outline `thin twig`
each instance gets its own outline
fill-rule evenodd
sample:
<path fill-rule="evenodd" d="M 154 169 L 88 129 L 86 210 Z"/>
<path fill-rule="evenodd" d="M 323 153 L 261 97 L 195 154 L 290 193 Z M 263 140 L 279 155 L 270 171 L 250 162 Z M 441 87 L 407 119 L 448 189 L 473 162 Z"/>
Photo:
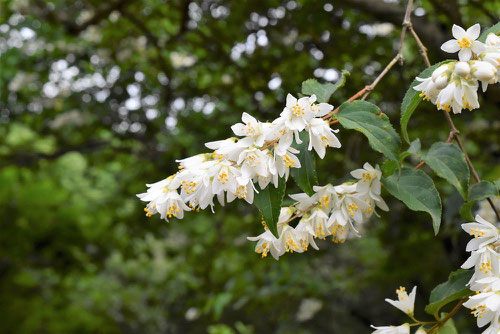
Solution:
<path fill-rule="evenodd" d="M 447 314 L 444 318 L 440 320 L 433 326 L 430 329 L 425 332 L 427 333 L 432 333 L 443 326 L 444 324 L 458 312 L 462 305 L 467 299 L 468 298 L 462 298 L 455 306 L 450 313 Z"/>
<path fill-rule="evenodd" d="M 362 96 L 361 100 L 365 100 L 366 98 L 369 94 L 376 86 L 380 81 L 398 61 L 403 59 L 403 55 L 398 52 L 398 53 L 388 64 L 384 69 L 370 85 L 365 87 L 366 93 Z"/>

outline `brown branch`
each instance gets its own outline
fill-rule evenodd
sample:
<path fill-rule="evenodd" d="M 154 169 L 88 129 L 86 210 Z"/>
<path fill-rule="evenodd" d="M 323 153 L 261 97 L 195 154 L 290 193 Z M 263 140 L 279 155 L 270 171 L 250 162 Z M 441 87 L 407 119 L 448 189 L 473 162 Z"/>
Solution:
<path fill-rule="evenodd" d="M 445 323 L 457 313 L 463 304 L 469 298 L 462 298 L 455 306 L 450 313 L 447 314 L 444 318 L 439 320 L 436 324 L 426 331 L 426 333 L 432 333 L 443 326 Z"/>

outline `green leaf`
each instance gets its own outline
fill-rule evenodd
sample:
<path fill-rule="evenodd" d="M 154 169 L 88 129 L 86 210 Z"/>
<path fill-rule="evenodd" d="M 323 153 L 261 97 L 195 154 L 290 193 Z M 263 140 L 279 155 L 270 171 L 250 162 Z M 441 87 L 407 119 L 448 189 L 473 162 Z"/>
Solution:
<path fill-rule="evenodd" d="M 342 70 L 341 76 L 338 81 L 334 84 L 330 83 L 321 84 L 315 79 L 308 79 L 302 83 L 302 94 L 307 95 L 311 95 L 315 94 L 318 102 L 328 102 L 331 96 L 336 90 L 344 85 L 346 81 L 346 77 L 351 74 L 348 71 Z"/>
<path fill-rule="evenodd" d="M 408 150 L 400 154 L 400 162 L 401 162 L 408 156 L 413 154 L 419 156 L 420 154 L 421 146 L 420 139 L 418 138 L 413 141 L 412 141 Z"/>
<path fill-rule="evenodd" d="M 426 312 L 432 315 L 436 315 L 442 307 L 451 302 L 463 298 L 472 294 L 471 290 L 466 286 L 473 274 L 473 270 L 466 270 L 460 269 L 453 272 L 449 275 L 448 281 L 440 284 L 435 287 L 430 294 L 429 303 L 425 308 Z"/>
<path fill-rule="evenodd" d="M 282 203 L 286 188 L 286 183 L 284 179 L 280 178 L 279 183 L 277 188 L 271 183 L 264 189 L 259 191 L 259 193 L 255 194 L 254 203 L 258 208 L 262 214 L 263 218 L 271 232 L 278 238 L 277 225 Z"/>
<path fill-rule="evenodd" d="M 463 153 L 457 145 L 452 143 L 447 143 L 439 142 L 433 144 L 427 154 L 423 155 L 423 159 L 428 166 L 439 176 L 443 178 L 456 187 L 459 192 L 465 200 L 467 200 L 467 196 L 470 172 Z"/>
<path fill-rule="evenodd" d="M 455 324 L 453 318 L 451 318 L 446 321 L 446 322 L 440 329 L 438 333 L 439 334 L 458 334 L 458 332 L 455 326 Z M 446 318 L 445 317 L 449 314 L 443 312 L 441 315 L 440 319 Z"/>
<path fill-rule="evenodd" d="M 405 95 L 402 102 L 401 107 L 401 133 L 404 139 L 410 144 L 410 141 L 407 130 L 407 126 L 410 118 L 418 105 L 422 99 L 419 95 L 421 93 L 413 89 L 413 88 L 421 82 L 415 79 L 410 86 Z M 421 78 L 425 78 L 430 77 L 432 73 L 435 69 L 441 65 L 453 60 L 447 60 L 442 62 L 435 64 L 421 72 L 417 77 Z"/>
<path fill-rule="evenodd" d="M 442 207 L 440 197 L 431 178 L 425 172 L 406 167 L 403 167 L 400 175 L 394 174 L 389 177 L 383 177 L 382 182 L 386 189 L 394 196 L 402 201 L 409 209 L 416 211 L 423 211 L 429 213 L 432 218 L 435 234 L 438 233 L 441 220 L 441 215 Z"/>
<path fill-rule="evenodd" d="M 344 128 L 349 129 L 353 129 L 362 132 L 368 139 L 371 147 L 375 150 L 383 154 L 391 160 L 398 161 L 398 153 L 401 141 L 399 136 L 392 126 L 387 116 L 381 113 L 380 109 L 375 105 L 365 101 L 354 101 L 352 102 L 346 102 L 342 104 L 336 117 Z"/>
<path fill-rule="evenodd" d="M 478 40 L 484 43 L 488 35 L 488 34 L 493 33 L 497 35 L 500 35 L 500 23 L 497 23 L 488 29 L 483 32 L 480 36 Z"/>
<path fill-rule="evenodd" d="M 474 205 L 477 201 L 485 199 L 489 197 L 493 197 L 498 195 L 498 190 L 494 183 L 484 180 L 470 187 L 469 191 L 468 202 L 464 203 L 460 210 L 460 215 L 465 219 L 469 221 L 473 221 L 475 219 L 472 215 L 471 210 Z"/>
<path fill-rule="evenodd" d="M 383 164 L 381 169 L 384 177 L 388 177 L 394 173 L 397 168 L 398 170 L 399 165 L 398 162 L 397 162 L 393 160 L 386 160 Z"/>
<path fill-rule="evenodd" d="M 309 135 L 305 130 L 300 133 L 300 139 L 302 140 L 302 144 L 295 144 L 292 146 L 300 151 L 300 152 L 297 156 L 301 164 L 301 168 L 291 168 L 290 172 L 296 184 L 306 193 L 311 196 L 314 194 L 313 186 L 318 185 L 317 174 L 316 176 L 315 159 L 314 154 L 308 150 L 309 140 Z"/>

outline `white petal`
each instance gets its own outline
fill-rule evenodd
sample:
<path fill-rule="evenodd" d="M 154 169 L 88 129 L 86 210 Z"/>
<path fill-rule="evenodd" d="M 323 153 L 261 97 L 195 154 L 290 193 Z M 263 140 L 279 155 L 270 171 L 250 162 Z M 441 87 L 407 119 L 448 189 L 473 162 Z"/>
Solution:
<path fill-rule="evenodd" d="M 452 28 L 452 34 L 455 39 L 460 40 L 464 37 L 466 37 L 466 32 L 463 28 L 459 26 L 454 24 Z"/>
<path fill-rule="evenodd" d="M 442 44 L 441 49 L 446 52 L 450 53 L 454 53 L 460 50 L 460 48 L 456 40 L 454 39 L 452 39 Z"/>
<path fill-rule="evenodd" d="M 472 56 L 472 52 L 471 49 L 467 48 L 464 48 L 460 50 L 458 54 L 460 62 L 461 61 L 466 61 L 470 60 Z"/>
<path fill-rule="evenodd" d="M 479 37 L 481 28 L 479 23 L 476 23 L 476 24 L 468 28 L 467 31 L 466 31 L 469 36 L 470 39 L 475 40 Z"/>

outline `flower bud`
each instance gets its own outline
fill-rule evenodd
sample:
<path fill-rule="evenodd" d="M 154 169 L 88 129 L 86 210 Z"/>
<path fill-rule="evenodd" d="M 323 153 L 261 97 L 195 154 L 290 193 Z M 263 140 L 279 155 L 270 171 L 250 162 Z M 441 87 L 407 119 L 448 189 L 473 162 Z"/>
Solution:
<path fill-rule="evenodd" d="M 446 87 L 448 83 L 449 77 L 445 75 L 440 75 L 434 82 L 435 87 L 440 90 Z"/>
<path fill-rule="evenodd" d="M 468 63 L 463 61 L 461 61 L 456 63 L 454 71 L 456 72 L 454 73 L 461 77 L 465 77 L 470 74 L 471 69 Z"/>
<path fill-rule="evenodd" d="M 445 72 L 449 70 L 449 64 L 445 64 L 440 66 L 432 73 L 432 80 L 435 81 L 439 78 L 438 77 L 445 73 Z"/>
<path fill-rule="evenodd" d="M 472 73 L 475 78 L 481 81 L 483 81 L 489 83 L 494 83 L 496 80 L 497 69 L 491 64 L 489 62 L 481 61 L 475 61 L 472 66 Z"/>
<path fill-rule="evenodd" d="M 485 43 L 488 46 L 500 45 L 500 36 L 495 35 L 494 33 L 489 33 L 487 37 Z"/>

